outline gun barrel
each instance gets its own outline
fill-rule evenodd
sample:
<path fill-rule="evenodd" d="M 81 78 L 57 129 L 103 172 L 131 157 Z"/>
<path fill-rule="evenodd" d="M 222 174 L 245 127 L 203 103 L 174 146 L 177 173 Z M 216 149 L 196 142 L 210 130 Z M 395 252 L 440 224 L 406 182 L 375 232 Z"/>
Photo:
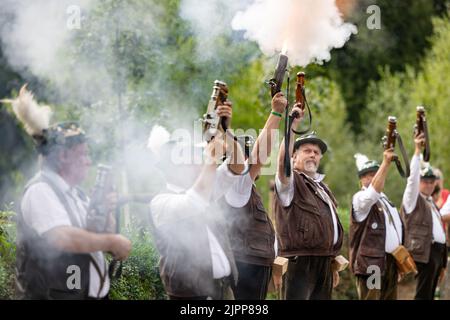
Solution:
<path fill-rule="evenodd" d="M 287 70 L 288 58 L 287 56 L 281 53 L 279 56 L 273 80 L 275 82 L 272 86 L 271 91 L 272 97 L 277 93 L 281 91 L 282 86 L 286 70 Z"/>

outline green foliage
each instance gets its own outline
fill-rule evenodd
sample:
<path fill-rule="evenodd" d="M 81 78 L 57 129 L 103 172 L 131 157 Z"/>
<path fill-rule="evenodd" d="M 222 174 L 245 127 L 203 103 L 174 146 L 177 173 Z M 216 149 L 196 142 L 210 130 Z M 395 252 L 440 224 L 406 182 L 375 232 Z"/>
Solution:
<path fill-rule="evenodd" d="M 413 127 L 415 123 L 415 107 L 423 104 L 426 108 L 432 154 L 430 162 L 433 166 L 440 167 L 446 177 L 450 176 L 450 168 L 447 163 L 450 156 L 450 137 L 449 133 L 450 116 L 448 109 L 450 102 L 450 94 L 447 87 L 450 82 L 450 59 L 450 24 L 448 18 L 434 19 L 435 33 L 431 39 L 432 47 L 427 53 L 422 63 L 416 69 L 409 65 L 403 73 L 392 73 L 388 67 L 381 71 L 382 79 L 378 82 L 372 82 L 369 87 L 367 108 L 363 114 L 368 123 L 359 139 L 360 150 L 367 153 L 371 157 L 378 160 L 382 160 L 382 149 L 379 142 L 386 128 L 388 115 L 396 116 L 398 121 L 398 130 L 402 136 L 410 158 L 414 151 L 414 145 L 412 137 Z M 399 206 L 405 185 L 405 181 L 395 172 L 396 168 L 392 168 L 386 184 L 386 192 L 393 201 Z"/>
<path fill-rule="evenodd" d="M 448 6 L 448 0 L 412 0 L 402 1 L 380 0 L 363 0 L 357 2 L 356 11 L 347 19 L 358 26 L 358 34 L 353 36 L 344 48 L 332 51 L 332 59 L 326 66 L 327 72 L 339 85 L 347 107 L 349 119 L 356 134 L 364 127 L 365 119 L 361 114 L 370 98 L 366 96 L 367 87 L 370 81 L 376 81 L 380 79 L 379 66 L 387 66 L 395 72 L 404 70 L 406 65 L 415 65 L 419 63 L 425 51 L 429 46 L 428 38 L 433 32 L 432 17 L 439 14 L 445 14 Z M 381 20 L 381 29 L 369 30 L 366 25 L 369 15 L 366 11 L 367 7 L 374 4 L 380 6 Z"/>
<path fill-rule="evenodd" d="M 0 299 L 9 299 L 13 297 L 14 293 L 14 283 L 15 275 L 14 277 L 15 255 L 15 225 L 12 221 L 14 214 L 14 212 L 8 210 L 6 211 L 0 211 Z"/>
<path fill-rule="evenodd" d="M 118 300 L 144 300 L 165 299 L 165 292 L 159 275 L 158 262 L 159 256 L 154 246 L 152 237 L 148 230 L 135 227 L 128 230 L 125 235 L 132 241 L 133 248 L 130 257 L 123 264 L 122 276 L 118 279 L 112 282 L 110 293 L 110 298 Z"/>

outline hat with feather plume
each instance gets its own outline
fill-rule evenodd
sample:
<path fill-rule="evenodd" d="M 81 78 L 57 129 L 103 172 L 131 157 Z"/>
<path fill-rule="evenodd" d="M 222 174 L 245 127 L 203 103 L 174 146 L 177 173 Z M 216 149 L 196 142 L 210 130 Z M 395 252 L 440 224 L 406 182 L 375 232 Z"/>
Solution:
<path fill-rule="evenodd" d="M 34 95 L 27 88 L 26 83 L 20 90 L 18 96 L 14 99 L 8 99 L 0 100 L 2 102 L 11 104 L 14 113 L 18 119 L 23 125 L 28 135 L 32 137 L 39 153 L 45 155 L 49 154 L 54 147 L 59 146 L 69 148 L 75 145 L 86 141 L 86 134 L 76 121 L 62 122 L 50 125 L 50 120 L 52 113 L 51 107 L 44 105 L 39 105 L 34 98 Z"/>

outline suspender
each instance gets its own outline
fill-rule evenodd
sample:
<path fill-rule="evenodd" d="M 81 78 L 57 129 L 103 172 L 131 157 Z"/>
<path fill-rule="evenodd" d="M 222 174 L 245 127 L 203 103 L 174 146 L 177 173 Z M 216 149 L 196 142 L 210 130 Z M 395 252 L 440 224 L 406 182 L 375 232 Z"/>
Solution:
<path fill-rule="evenodd" d="M 431 213 L 433 215 L 437 217 L 440 224 L 444 233 L 444 235 L 446 234 L 444 226 L 441 219 L 441 216 L 436 214 L 434 211 L 437 211 L 435 212 L 439 213 L 439 209 L 436 205 L 433 200 L 429 201 L 426 197 L 426 201 L 430 207 Z M 432 233 L 433 239 L 434 241 L 434 236 Z M 433 210 L 433 206 L 434 208 L 436 210 Z M 430 203 L 431 201 L 431 205 Z"/>
<path fill-rule="evenodd" d="M 400 244 L 402 244 L 402 239 L 401 239 L 398 231 L 396 227 L 395 222 L 391 213 L 389 209 L 382 199 L 384 199 L 384 197 L 381 197 L 379 201 L 379 202 L 387 213 L 389 217 L 389 223 L 392 223 L 393 226 Z"/>
<path fill-rule="evenodd" d="M 76 219 L 75 215 L 61 190 L 48 178 L 41 174 L 39 178 L 42 181 L 48 184 L 55 193 L 58 198 L 66 210 L 68 214 L 69 220 L 71 221 L 72 225 L 82 229 L 82 225 L 78 224 L 78 219 Z M 99 296 L 104 286 L 107 277 L 103 275 L 98 264 L 92 255 L 93 254 L 89 254 L 90 260 L 97 272 L 100 278 L 100 285 L 97 297 Z"/>

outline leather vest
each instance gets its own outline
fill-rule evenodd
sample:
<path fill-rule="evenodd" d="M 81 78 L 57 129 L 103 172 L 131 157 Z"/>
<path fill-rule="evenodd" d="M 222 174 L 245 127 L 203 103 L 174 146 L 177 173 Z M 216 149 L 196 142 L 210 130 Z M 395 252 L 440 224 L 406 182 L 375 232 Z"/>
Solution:
<path fill-rule="evenodd" d="M 411 254 L 413 258 L 416 262 L 425 263 L 429 262 L 431 248 L 433 236 L 433 221 L 431 208 L 426 199 L 420 194 L 418 195 L 416 206 L 412 212 L 407 215 L 403 206 L 401 207 L 402 215 L 406 223 L 406 227 L 405 246 Z M 446 266 L 447 259 L 444 259 Z"/>
<path fill-rule="evenodd" d="M 152 218 L 150 220 L 157 248 L 160 255 L 159 269 L 161 278 L 167 293 L 172 296 L 185 297 L 207 296 L 215 298 L 216 290 L 215 282 L 213 276 L 212 260 L 207 228 L 214 234 L 223 250 L 230 264 L 232 273 L 231 275 L 235 283 L 237 282 L 237 269 L 229 241 L 222 215 L 219 211 L 213 213 L 209 213 L 201 216 L 197 215 L 189 215 L 184 219 L 180 219 L 173 223 L 166 224 L 156 227 Z M 169 190 L 164 193 L 171 193 Z"/>
<path fill-rule="evenodd" d="M 326 185 L 321 182 L 319 183 L 331 199 L 336 211 L 336 217 L 338 229 L 338 239 L 337 244 L 333 245 L 334 230 L 331 210 L 328 204 L 320 195 L 316 183 L 304 174 L 295 171 L 293 172 L 294 186 L 294 194 L 292 202 L 288 207 L 284 207 L 276 194 L 274 201 L 274 207 L 276 222 L 276 227 L 280 242 L 280 255 L 285 257 L 300 256 L 336 256 L 340 250 L 343 242 L 343 228 L 337 215 L 336 200 Z"/>
<path fill-rule="evenodd" d="M 266 266 L 272 266 L 276 254 L 274 246 L 275 238 L 275 231 L 272 222 L 265 209 L 261 198 L 257 191 L 255 186 L 253 185 L 250 198 L 246 205 L 241 208 L 236 208 L 229 205 L 224 198 L 223 203 L 226 209 L 226 221 L 228 221 L 228 231 L 232 249 L 236 260 L 245 263 Z"/>
<path fill-rule="evenodd" d="M 22 213 L 18 209 L 17 222 L 16 272 L 16 292 L 17 298 L 22 299 L 87 299 L 89 291 L 89 268 L 92 257 L 88 254 L 75 254 L 61 251 L 48 244 L 45 238 L 41 237 L 31 228 L 27 225 L 23 219 Z M 66 201 L 62 193 L 51 180 L 40 174 L 39 174 L 27 184 L 25 191 L 32 185 L 41 182 L 47 183 L 51 187 L 66 210 L 73 226 L 78 226 L 77 221 L 70 207 Z M 80 288 L 69 289 L 68 284 L 69 278 L 73 272 L 69 266 L 78 266 L 80 269 Z"/>

